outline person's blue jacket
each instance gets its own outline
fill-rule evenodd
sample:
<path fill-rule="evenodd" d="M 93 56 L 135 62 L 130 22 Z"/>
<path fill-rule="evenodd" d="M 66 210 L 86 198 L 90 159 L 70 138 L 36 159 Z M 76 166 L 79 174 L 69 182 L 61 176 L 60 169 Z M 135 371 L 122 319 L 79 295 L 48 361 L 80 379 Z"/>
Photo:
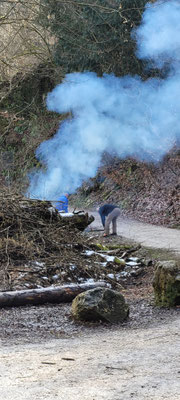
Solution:
<path fill-rule="evenodd" d="M 118 208 L 118 206 L 110 204 L 106 204 L 102 206 L 99 209 L 99 213 L 101 218 L 102 224 L 105 228 L 105 218 L 114 210 L 112 209 Z"/>
<path fill-rule="evenodd" d="M 55 206 L 58 211 L 63 211 L 67 213 L 68 213 L 68 198 L 64 195 L 63 195 L 59 197 L 58 200 L 58 201 Z"/>

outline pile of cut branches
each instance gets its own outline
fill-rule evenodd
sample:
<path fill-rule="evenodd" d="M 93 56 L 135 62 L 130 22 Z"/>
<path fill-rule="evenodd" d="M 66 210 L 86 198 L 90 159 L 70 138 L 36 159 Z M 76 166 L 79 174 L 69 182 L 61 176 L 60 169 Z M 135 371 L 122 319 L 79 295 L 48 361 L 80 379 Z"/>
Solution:
<path fill-rule="evenodd" d="M 0 195 L 0 290 L 31 288 L 44 287 L 54 284 L 73 282 L 80 282 L 84 279 L 93 278 L 97 280 L 101 274 L 101 270 L 97 273 L 97 265 L 94 269 L 86 263 L 85 251 L 90 248 L 86 238 L 77 227 L 80 225 L 87 226 L 91 218 L 86 214 L 74 213 L 73 218 L 61 216 L 57 210 L 53 208 L 51 202 L 45 201 L 28 199 L 20 195 L 4 189 Z"/>
<path fill-rule="evenodd" d="M 66 218 L 59 214 L 52 206 L 51 202 L 38 200 L 31 200 L 19 195 L 3 190 L 0 196 L 0 290 L 18 290 L 18 289 L 46 287 L 53 285 L 72 283 L 84 283 L 90 280 L 97 281 L 102 280 L 118 285 L 131 277 L 142 275 L 145 264 L 142 260 L 135 261 L 128 258 L 134 250 L 132 246 L 128 247 L 128 253 L 125 245 L 117 246 L 117 249 L 111 250 L 102 246 L 98 247 L 93 237 L 89 237 L 78 229 L 69 217 Z"/>
<path fill-rule="evenodd" d="M 56 210 L 52 208 L 52 204 L 47 201 L 25 199 L 25 197 L 12 193 L 9 194 L 7 190 L 3 190 L 0 196 L 0 253 L 1 265 L 5 263 L 8 265 L 16 265 L 20 263 L 35 260 L 45 261 L 48 258 L 51 263 L 55 263 L 60 260 L 60 256 L 62 261 L 63 253 L 70 255 L 71 247 L 83 244 L 83 238 L 80 234 L 79 230 L 75 228 L 71 222 L 66 219 L 62 218 Z M 67 242 L 72 244 L 70 249 L 69 245 L 66 252 Z"/>

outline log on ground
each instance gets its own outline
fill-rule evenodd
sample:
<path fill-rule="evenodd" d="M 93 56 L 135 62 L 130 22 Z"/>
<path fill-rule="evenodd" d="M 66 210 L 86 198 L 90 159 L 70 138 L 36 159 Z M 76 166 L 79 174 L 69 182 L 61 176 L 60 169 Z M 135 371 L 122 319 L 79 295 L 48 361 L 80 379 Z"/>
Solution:
<path fill-rule="evenodd" d="M 39 289 L 34 289 L 15 291 L 0 292 L 0 308 L 7 307 L 17 307 L 27 305 L 38 305 L 48 303 L 54 303 L 54 304 L 70 302 L 79 294 L 85 291 L 98 287 L 104 287 L 108 285 L 104 282 L 96 282 L 92 284 L 69 285 L 43 288 Z"/>
<path fill-rule="evenodd" d="M 91 224 L 94 220 L 94 218 L 93 216 L 83 212 L 76 212 L 78 213 L 72 212 L 74 213 L 59 213 L 60 216 L 63 220 L 63 222 L 72 227 L 76 228 L 81 231 L 82 231 L 87 228 L 87 226 Z"/>

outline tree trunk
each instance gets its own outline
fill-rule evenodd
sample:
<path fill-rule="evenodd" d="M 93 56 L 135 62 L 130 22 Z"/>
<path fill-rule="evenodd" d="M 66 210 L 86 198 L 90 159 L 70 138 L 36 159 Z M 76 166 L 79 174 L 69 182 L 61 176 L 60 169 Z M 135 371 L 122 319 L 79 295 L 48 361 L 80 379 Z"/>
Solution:
<path fill-rule="evenodd" d="M 90 224 L 94 221 L 94 218 L 91 214 L 89 217 L 88 213 L 81 212 L 75 213 L 60 213 L 61 218 L 63 218 L 64 222 L 80 230 L 81 231 L 82 231 Z"/>
<path fill-rule="evenodd" d="M 27 305 L 38 305 L 48 303 L 52 303 L 71 302 L 76 296 L 82 292 L 99 287 L 104 287 L 108 285 L 103 282 L 97 282 L 93 284 L 84 284 L 68 286 L 68 285 L 56 287 L 50 287 L 39 289 L 35 289 L 15 291 L 0 292 L 0 308 L 7 307 L 15 307 Z"/>

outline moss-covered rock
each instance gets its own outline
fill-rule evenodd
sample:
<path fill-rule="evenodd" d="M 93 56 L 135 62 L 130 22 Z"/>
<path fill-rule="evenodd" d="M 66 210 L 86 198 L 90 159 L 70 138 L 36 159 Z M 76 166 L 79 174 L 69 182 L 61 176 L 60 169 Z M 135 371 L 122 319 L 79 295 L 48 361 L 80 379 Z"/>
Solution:
<path fill-rule="evenodd" d="M 98 288 L 92 289 L 82 293 L 76 297 L 73 301 L 72 306 L 72 314 L 75 319 L 85 321 L 98 321 L 100 320 L 112 323 L 122 322 L 127 318 L 129 314 L 129 307 L 126 303 L 124 298 L 122 294 L 116 291 L 112 290 L 108 288 L 102 288 Z"/>
<path fill-rule="evenodd" d="M 156 305 L 160 306 L 169 307 L 175 306 L 180 304 L 180 264 L 173 260 L 168 261 L 159 261 L 156 266 L 153 283 L 155 298 Z"/>

